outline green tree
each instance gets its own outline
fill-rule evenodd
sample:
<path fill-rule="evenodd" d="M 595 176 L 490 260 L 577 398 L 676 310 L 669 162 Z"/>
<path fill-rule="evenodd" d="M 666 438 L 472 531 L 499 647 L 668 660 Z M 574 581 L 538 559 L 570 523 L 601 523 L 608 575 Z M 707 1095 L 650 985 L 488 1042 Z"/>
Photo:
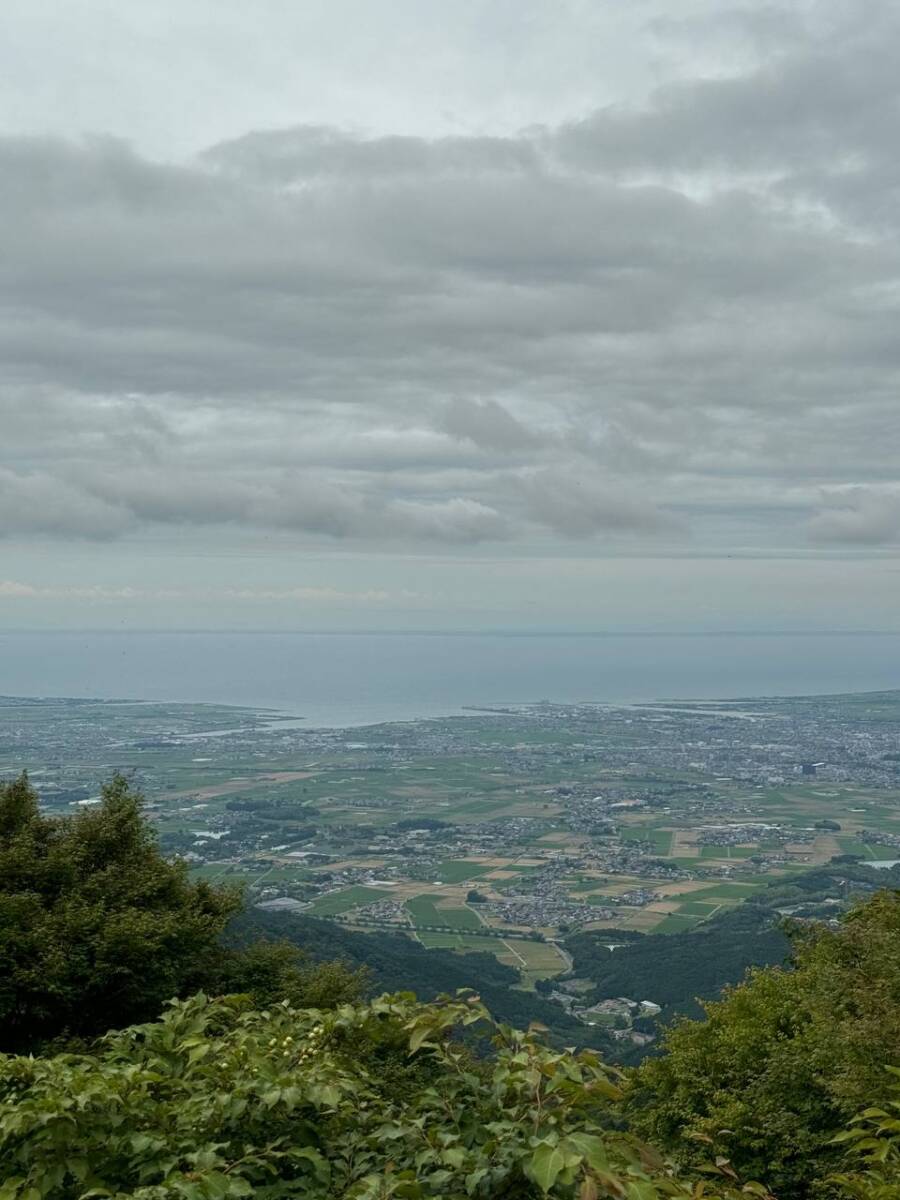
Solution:
<path fill-rule="evenodd" d="M 35 791 L 25 775 L 0 787 L 0 1050 L 28 1050 L 56 1038 L 85 1038 L 159 1014 L 166 999 L 195 990 L 217 956 L 219 934 L 240 905 L 239 892 L 188 881 L 186 864 L 165 861 L 141 812 L 141 797 L 118 775 L 103 790 L 101 802 L 72 816 L 48 817 L 40 812 Z"/>
<path fill-rule="evenodd" d="M 64 818 L 41 815 L 35 790 L 25 775 L 0 786 L 0 1051 L 34 1051 L 49 1043 L 84 1041 L 114 1028 L 157 1017 L 168 1000 L 203 989 L 215 994 L 245 993 L 260 1007 L 287 999 L 295 1005 L 328 1008 L 360 998 L 368 978 L 365 970 L 333 960 L 311 964 L 299 947 L 267 938 L 245 939 L 238 945 L 222 945 L 221 934 L 242 905 L 240 890 L 189 882 L 187 864 L 162 857 L 154 832 L 142 814 L 142 796 L 119 774 L 103 789 L 99 805 Z"/>
<path fill-rule="evenodd" d="M 222 949 L 203 986 L 217 994 L 235 993 L 248 995 L 255 1005 L 262 1008 L 287 1000 L 294 1007 L 331 1009 L 341 1004 L 356 1002 L 361 998 L 369 982 L 369 970 L 333 959 L 312 964 L 302 949 L 284 940 L 272 941 L 264 939 L 250 942 L 239 948 Z"/>
<path fill-rule="evenodd" d="M 645 1062 L 635 1073 L 627 1105 L 630 1121 L 644 1135 L 673 1150 L 682 1162 L 689 1163 L 712 1142 L 716 1150 L 730 1159 L 739 1172 L 762 1177 L 783 1200 L 828 1195 L 825 1182 L 844 1151 L 831 1139 L 859 1108 L 886 1100 L 890 1079 L 883 1066 L 900 1058 L 900 891 L 881 892 L 851 911 L 839 929 L 806 925 L 793 929 L 793 969 L 759 969 L 718 1001 L 705 1004 L 706 1020 L 678 1022 L 664 1038 L 661 1057 Z"/>

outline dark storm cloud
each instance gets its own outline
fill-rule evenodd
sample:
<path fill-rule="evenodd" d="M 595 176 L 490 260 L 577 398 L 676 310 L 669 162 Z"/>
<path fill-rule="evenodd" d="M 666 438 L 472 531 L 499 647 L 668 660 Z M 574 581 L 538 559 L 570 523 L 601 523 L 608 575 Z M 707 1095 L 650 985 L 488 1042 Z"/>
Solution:
<path fill-rule="evenodd" d="M 694 544 L 890 543 L 896 536 L 895 478 L 900 376 L 897 123 L 900 112 L 900 17 L 881 4 L 860 15 L 835 3 L 803 17 L 791 8 L 736 9 L 655 24 L 659 37 L 739 38 L 743 56 L 729 75 L 680 78 L 641 105 L 607 107 L 577 121 L 505 137 L 368 137 L 319 125 L 248 133 L 180 165 L 153 163 L 119 140 L 0 139 L 0 350 L 3 360 L 0 532 L 108 538 L 149 526 L 230 524 L 377 544 L 614 537 L 667 540 L 690 529 Z"/>

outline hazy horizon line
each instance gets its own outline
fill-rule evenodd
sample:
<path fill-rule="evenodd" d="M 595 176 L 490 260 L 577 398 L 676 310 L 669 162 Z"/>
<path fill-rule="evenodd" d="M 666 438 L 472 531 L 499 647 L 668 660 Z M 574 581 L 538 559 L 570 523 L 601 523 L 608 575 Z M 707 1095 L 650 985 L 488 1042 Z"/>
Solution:
<path fill-rule="evenodd" d="M 125 629 L 109 627 L 79 627 L 63 628 L 12 627 L 0 629 L 0 636 L 84 636 L 88 635 L 143 636 L 189 635 L 204 636 L 275 636 L 340 637 L 344 636 L 425 637 L 499 637 L 520 638 L 543 637 L 566 638 L 694 638 L 717 637 L 900 637 L 900 629 L 758 629 L 711 629 L 665 630 L 656 629 L 566 630 L 555 628 L 518 630 L 490 628 L 480 629 L 377 629 L 365 628 L 343 629 L 314 629 L 226 627 L 216 628 L 176 627 L 142 627 Z"/>

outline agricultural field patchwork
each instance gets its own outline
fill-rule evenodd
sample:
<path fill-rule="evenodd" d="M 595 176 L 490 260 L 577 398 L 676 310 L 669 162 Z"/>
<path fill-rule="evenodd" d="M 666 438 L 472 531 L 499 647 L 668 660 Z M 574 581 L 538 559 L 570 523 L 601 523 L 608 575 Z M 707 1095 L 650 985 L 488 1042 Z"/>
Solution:
<path fill-rule="evenodd" d="M 28 769 L 47 809 L 63 813 L 96 803 L 102 783 L 117 769 L 135 780 L 165 852 L 182 857 L 197 878 L 241 886 L 250 904 L 281 905 L 355 929 L 402 930 L 428 947 L 486 950 L 520 971 L 523 987 L 567 969 L 561 942 L 580 929 L 628 933 L 680 933 L 733 910 L 773 883 L 786 882 L 835 859 L 882 864 L 900 860 L 900 692 L 872 695 L 654 705 L 542 704 L 349 730 L 307 728 L 281 714 L 225 706 L 0 699 L 0 775 Z"/>

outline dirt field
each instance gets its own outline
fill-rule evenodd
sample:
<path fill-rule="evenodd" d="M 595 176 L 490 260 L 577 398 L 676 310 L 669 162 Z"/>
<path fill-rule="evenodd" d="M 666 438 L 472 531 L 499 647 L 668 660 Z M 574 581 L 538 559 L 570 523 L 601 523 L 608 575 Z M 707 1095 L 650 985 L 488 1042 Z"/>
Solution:
<path fill-rule="evenodd" d="M 168 793 L 167 799 L 189 798 L 194 799 L 211 799 L 273 783 L 287 783 L 311 778 L 316 773 L 308 771 L 301 772 L 282 772 L 250 777 L 236 777 L 218 784 L 195 789 L 191 789 Z"/>

